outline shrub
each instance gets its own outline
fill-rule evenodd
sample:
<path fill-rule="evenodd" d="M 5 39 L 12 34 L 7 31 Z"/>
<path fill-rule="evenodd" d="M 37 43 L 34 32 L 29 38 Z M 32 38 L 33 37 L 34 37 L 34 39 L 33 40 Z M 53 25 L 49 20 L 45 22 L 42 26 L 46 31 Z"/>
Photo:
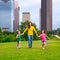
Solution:
<path fill-rule="evenodd" d="M 13 35 L 1 35 L 0 40 L 0 42 L 11 42 L 16 41 L 16 37 Z"/>

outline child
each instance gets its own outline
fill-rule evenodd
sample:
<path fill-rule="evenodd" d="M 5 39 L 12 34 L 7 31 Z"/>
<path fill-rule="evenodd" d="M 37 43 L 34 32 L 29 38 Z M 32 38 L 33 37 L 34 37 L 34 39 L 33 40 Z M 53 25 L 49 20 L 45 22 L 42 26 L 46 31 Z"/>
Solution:
<path fill-rule="evenodd" d="M 22 35 L 20 31 L 17 31 L 17 37 L 16 35 L 17 41 L 17 48 L 20 48 L 21 46 Z"/>
<path fill-rule="evenodd" d="M 40 35 L 40 36 L 37 37 L 41 37 L 42 41 L 42 48 L 45 49 L 46 43 L 46 38 L 47 36 L 44 30 L 43 29 Z"/>

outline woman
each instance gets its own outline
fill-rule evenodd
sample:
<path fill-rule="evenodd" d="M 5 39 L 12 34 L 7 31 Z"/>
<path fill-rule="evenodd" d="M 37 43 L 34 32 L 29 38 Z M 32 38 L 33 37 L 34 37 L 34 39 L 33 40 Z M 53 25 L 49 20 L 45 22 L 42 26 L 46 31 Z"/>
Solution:
<path fill-rule="evenodd" d="M 34 30 L 37 36 L 37 33 L 34 26 L 33 26 L 31 22 L 27 25 L 29 26 L 24 30 L 23 35 L 27 30 L 28 32 L 28 42 L 29 48 L 32 48 L 32 44 L 33 36 L 33 32 Z"/>

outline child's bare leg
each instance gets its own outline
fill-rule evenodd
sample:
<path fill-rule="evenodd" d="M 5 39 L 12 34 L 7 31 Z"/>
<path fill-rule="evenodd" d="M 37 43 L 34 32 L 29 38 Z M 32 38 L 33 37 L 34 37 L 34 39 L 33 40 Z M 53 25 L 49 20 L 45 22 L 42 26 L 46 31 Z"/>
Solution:
<path fill-rule="evenodd" d="M 46 43 L 44 41 L 42 44 L 42 48 L 45 49 Z"/>
<path fill-rule="evenodd" d="M 19 49 L 21 46 L 21 40 L 19 43 Z"/>
<path fill-rule="evenodd" d="M 20 42 L 20 48 L 21 46 L 21 40 Z"/>
<path fill-rule="evenodd" d="M 17 48 L 20 48 L 20 42 L 17 42 Z"/>
<path fill-rule="evenodd" d="M 46 47 L 46 42 L 44 42 L 44 47 Z"/>
<path fill-rule="evenodd" d="M 44 47 L 44 43 L 42 41 L 42 49 Z"/>
<path fill-rule="evenodd" d="M 17 49 L 19 45 L 19 42 L 17 42 Z"/>

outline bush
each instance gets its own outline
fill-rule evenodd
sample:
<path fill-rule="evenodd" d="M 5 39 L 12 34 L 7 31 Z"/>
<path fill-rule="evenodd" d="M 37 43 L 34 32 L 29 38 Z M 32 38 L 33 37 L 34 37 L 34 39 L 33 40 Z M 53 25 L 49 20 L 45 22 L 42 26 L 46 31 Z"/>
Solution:
<path fill-rule="evenodd" d="M 16 37 L 13 35 L 1 35 L 0 38 L 0 42 L 12 42 L 16 41 Z"/>
<path fill-rule="evenodd" d="M 9 35 L 5 38 L 5 42 L 11 42 L 16 41 L 16 38 L 14 37 L 15 36 Z"/>

